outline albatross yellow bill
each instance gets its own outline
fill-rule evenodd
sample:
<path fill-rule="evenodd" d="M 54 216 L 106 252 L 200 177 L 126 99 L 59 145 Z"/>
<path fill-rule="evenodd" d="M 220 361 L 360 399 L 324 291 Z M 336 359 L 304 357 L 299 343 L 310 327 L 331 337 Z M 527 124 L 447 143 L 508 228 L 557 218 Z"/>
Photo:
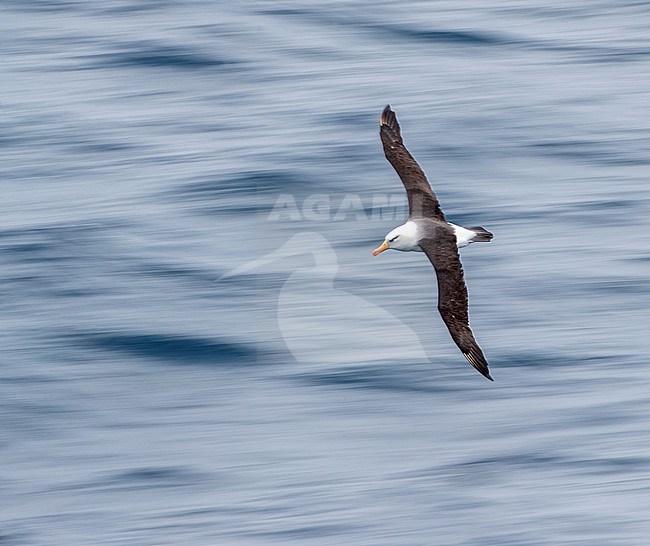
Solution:
<path fill-rule="evenodd" d="M 390 248 L 387 242 L 385 240 L 378 248 L 373 251 L 373 256 L 376 256 Z"/>

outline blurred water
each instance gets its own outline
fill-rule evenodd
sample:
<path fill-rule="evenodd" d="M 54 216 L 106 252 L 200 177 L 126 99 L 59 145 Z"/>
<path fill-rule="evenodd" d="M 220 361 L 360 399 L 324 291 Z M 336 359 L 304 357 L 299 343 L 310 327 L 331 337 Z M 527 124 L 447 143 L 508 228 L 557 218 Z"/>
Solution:
<path fill-rule="evenodd" d="M 650 163 L 650 11 L 646 2 L 610 0 L 554 7 L 538 1 L 278 2 L 141 1 L 6 1 L 0 5 L 5 50 L 1 78 L 3 212 L 0 223 L 3 358 L 0 370 L 1 544 L 645 544 L 650 530 L 650 389 L 648 318 L 648 167 Z M 463 250 L 474 330 L 490 361 L 496 382 L 490 385 L 464 362 L 435 311 L 435 279 L 424 256 L 388 252 L 373 260 L 370 252 L 405 213 L 401 185 L 383 156 L 377 133 L 377 115 L 388 101 L 398 112 L 407 144 L 428 172 L 450 220 L 494 231 L 495 242 Z M 310 233 L 321 253 L 308 246 L 244 274 L 221 278 L 224 273 L 280 248 L 295 235 Z M 397 215 L 374 215 L 373 198 L 401 202 Z M 280 197 L 297 203 L 291 214 L 272 215 Z"/>

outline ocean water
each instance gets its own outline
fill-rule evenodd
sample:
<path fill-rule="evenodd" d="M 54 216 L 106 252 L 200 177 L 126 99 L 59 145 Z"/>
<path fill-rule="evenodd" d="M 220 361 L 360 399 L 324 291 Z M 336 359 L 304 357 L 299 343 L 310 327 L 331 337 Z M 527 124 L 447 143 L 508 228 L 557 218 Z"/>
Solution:
<path fill-rule="evenodd" d="M 650 527 L 649 209 L 650 139 L 650 6 L 635 0 L 577 1 L 557 7 L 538 1 L 272 2 L 7 0 L 0 5 L 4 61 L 0 67 L 1 159 L 0 271 L 2 360 L 0 366 L 0 545 L 172 544 L 233 545 L 647 544 Z M 462 249 L 474 332 L 491 364 L 492 384 L 465 363 L 437 314 L 435 276 L 424 255 L 389 252 L 373 259 L 371 252 L 406 215 L 404 190 L 380 149 L 377 120 L 386 102 L 396 109 L 407 144 L 427 173 L 451 222 L 487 227 L 496 239 Z"/>

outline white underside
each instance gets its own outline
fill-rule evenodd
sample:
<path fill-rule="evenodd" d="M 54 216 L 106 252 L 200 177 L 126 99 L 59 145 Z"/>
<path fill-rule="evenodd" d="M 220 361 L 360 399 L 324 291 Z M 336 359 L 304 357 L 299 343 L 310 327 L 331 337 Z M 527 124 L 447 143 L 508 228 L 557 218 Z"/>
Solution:
<path fill-rule="evenodd" d="M 416 222 L 408 221 L 408 222 L 396 228 L 389 233 L 386 238 L 391 249 L 406 252 L 423 252 L 418 243 L 420 237 L 418 231 L 418 226 Z M 458 249 L 467 246 L 472 242 L 476 234 L 475 232 L 454 224 L 450 223 L 448 224 L 453 227 L 456 236 Z M 399 235 L 394 241 L 390 240 Z"/>
<path fill-rule="evenodd" d="M 472 231 L 452 223 L 448 223 L 454 228 L 454 230 L 457 240 L 457 247 L 462 248 L 467 246 L 473 242 L 472 240 L 476 233 Z M 402 249 L 405 251 L 423 252 L 420 246 L 416 244 L 414 244 L 409 248 Z"/>

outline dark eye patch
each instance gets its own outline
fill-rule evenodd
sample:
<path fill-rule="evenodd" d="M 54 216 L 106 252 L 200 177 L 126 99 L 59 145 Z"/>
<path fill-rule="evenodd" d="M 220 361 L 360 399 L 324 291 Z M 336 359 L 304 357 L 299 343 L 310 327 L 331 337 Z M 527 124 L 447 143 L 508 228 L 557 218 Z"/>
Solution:
<path fill-rule="evenodd" d="M 400 235 L 396 235 L 396 236 L 390 239 L 389 242 L 394 242 L 399 236 Z"/>

